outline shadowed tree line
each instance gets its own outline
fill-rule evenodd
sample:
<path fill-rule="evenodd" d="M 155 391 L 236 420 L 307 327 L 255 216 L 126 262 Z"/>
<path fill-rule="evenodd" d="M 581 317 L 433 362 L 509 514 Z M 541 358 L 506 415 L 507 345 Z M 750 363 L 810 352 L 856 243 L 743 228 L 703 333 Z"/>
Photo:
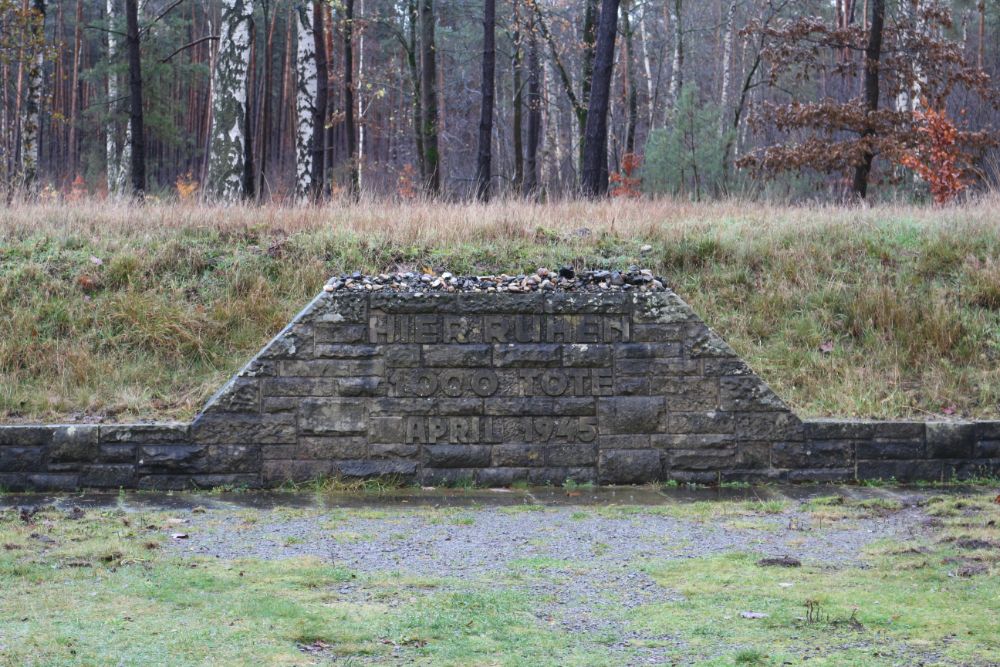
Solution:
<path fill-rule="evenodd" d="M 0 178 L 6 197 L 171 196 L 230 201 L 316 201 L 373 195 L 467 198 L 667 194 L 695 199 L 733 195 L 839 199 L 885 196 L 952 198 L 965 189 L 994 186 L 999 156 L 992 127 L 997 114 L 997 89 L 991 77 L 1000 66 L 1000 8 L 980 0 L 513 0 L 155 0 L 0 0 Z"/>

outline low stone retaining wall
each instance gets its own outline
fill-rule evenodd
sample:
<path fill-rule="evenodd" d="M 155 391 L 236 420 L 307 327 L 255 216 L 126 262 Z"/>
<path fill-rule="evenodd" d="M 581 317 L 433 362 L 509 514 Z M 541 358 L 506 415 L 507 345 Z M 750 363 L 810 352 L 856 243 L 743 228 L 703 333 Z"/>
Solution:
<path fill-rule="evenodd" d="M 0 426 L 0 486 L 6 489 L 68 490 L 82 487 L 168 489 L 230 485 L 261 488 L 329 476 L 353 477 L 396 476 L 428 484 L 472 482 L 493 487 L 524 480 L 534 484 L 560 484 L 566 481 L 624 484 L 668 480 L 704 483 L 747 481 L 947 480 L 1000 474 L 1000 422 L 874 422 L 843 420 L 800 420 L 743 361 L 672 292 L 649 280 L 599 287 L 596 282 L 567 289 L 525 286 L 523 291 L 464 291 L 443 280 L 419 293 L 388 285 L 339 280 L 318 296 L 209 402 L 192 424 Z"/>

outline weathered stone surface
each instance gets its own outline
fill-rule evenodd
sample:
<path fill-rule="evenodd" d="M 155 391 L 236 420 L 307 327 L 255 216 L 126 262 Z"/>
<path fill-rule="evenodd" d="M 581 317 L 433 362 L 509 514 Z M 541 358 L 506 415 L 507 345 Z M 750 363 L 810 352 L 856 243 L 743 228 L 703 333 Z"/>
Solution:
<path fill-rule="evenodd" d="M 926 426 L 926 435 L 927 457 L 935 459 L 959 459 L 971 457 L 976 441 L 976 424 L 967 422 L 928 422 Z"/>
<path fill-rule="evenodd" d="M 599 453 L 599 479 L 601 484 L 639 484 L 654 481 L 661 477 L 662 468 L 659 451 L 652 449 L 643 449 L 639 450 L 604 450 Z"/>
<path fill-rule="evenodd" d="M 661 416 L 664 411 L 664 401 L 662 397 L 649 397 L 630 396 L 626 397 L 598 398 L 598 414 L 601 432 L 611 434 L 650 433 L 658 429 Z"/>
<path fill-rule="evenodd" d="M 942 479 L 996 474 L 1000 460 L 1000 421 L 923 423 L 818 419 L 801 422 L 736 353 L 679 298 L 646 272 L 590 272 L 573 278 L 568 268 L 541 288 L 542 276 L 494 279 L 409 275 L 392 278 L 339 277 L 214 397 L 192 424 L 0 426 L 0 484 L 12 489 L 134 486 L 163 489 L 215 486 L 258 486 L 328 477 L 401 476 L 435 484 L 485 484 L 586 482 L 638 483 L 662 479 L 704 483 L 727 481 L 841 481 L 855 478 Z"/>
<path fill-rule="evenodd" d="M 778 468 L 816 469 L 823 468 L 845 468 L 852 464 L 854 459 L 854 445 L 853 441 L 833 440 L 813 440 L 806 442 L 774 443 L 771 453 L 772 464 Z"/>
<path fill-rule="evenodd" d="M 54 428 L 48 454 L 50 462 L 55 463 L 80 462 L 93 462 L 98 456 L 99 427 L 94 425 L 72 425 Z"/>
<path fill-rule="evenodd" d="M 473 468 L 488 467 L 491 463 L 491 447 L 482 445 L 458 445 L 449 444 L 445 445 L 425 445 L 423 451 L 426 465 L 437 468 Z"/>
<path fill-rule="evenodd" d="M 300 433 L 333 434 L 347 434 L 364 432 L 366 428 L 366 407 L 363 401 L 350 399 L 322 399 L 311 398 L 301 401 L 299 410 L 298 421 Z"/>

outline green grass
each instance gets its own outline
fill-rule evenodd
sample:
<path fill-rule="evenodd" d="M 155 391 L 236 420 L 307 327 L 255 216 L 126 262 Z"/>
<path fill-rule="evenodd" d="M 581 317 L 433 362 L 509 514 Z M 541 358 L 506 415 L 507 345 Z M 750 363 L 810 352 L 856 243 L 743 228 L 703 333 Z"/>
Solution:
<path fill-rule="evenodd" d="M 116 420 L 190 418 L 210 395 L 296 313 L 332 273 L 357 270 L 370 272 L 427 267 L 459 273 L 521 272 L 568 263 L 581 267 L 647 266 L 661 274 L 792 405 L 806 415 L 893 417 L 940 415 L 997 416 L 1000 404 L 1000 236 L 996 232 L 997 203 L 988 200 L 962 208 L 783 208 L 739 203 L 694 205 L 672 202 L 565 203 L 542 206 L 504 201 L 488 205 L 364 204 L 354 208 L 204 208 L 180 206 L 21 206 L 0 212 L 0 421 L 57 420 L 82 413 Z M 819 348 L 827 340 L 834 344 L 827 354 Z"/>
<path fill-rule="evenodd" d="M 870 546 L 862 564 L 807 563 L 801 568 L 760 567 L 755 553 L 730 553 L 672 560 L 633 560 L 626 567 L 646 572 L 670 594 L 663 599 L 630 607 L 618 594 L 589 600 L 585 612 L 609 623 L 587 633 L 549 622 L 544 612 L 559 600 L 536 590 L 538 582 L 592 576 L 591 562 L 528 554 L 509 563 L 506 576 L 430 578 L 390 571 L 366 575 L 313 557 L 271 561 L 183 557 L 165 546 L 174 531 L 199 531 L 199 526 L 164 512 L 90 511 L 75 520 L 62 511 L 43 510 L 25 524 L 14 510 L 0 511 L 0 665 L 294 665 L 335 660 L 341 664 L 390 661 L 397 652 L 404 664 L 447 665 L 618 665 L 654 645 L 677 664 L 724 665 L 854 665 L 943 664 L 988 665 L 1000 660 L 1000 623 L 993 611 L 1000 596 L 1000 551 L 981 545 L 1000 543 L 1000 508 L 991 494 L 929 496 L 923 507 L 938 522 L 916 536 Z M 883 503 L 840 501 L 829 497 L 780 507 L 740 502 L 717 502 L 713 513 L 703 508 L 691 516 L 715 517 L 778 516 L 794 511 L 838 507 L 884 512 Z M 413 508 L 339 509 L 317 515 L 334 520 L 357 518 L 391 521 L 415 514 Z M 304 515 L 300 508 L 287 513 L 239 510 L 243 522 L 280 521 Z M 473 516 L 468 510 L 425 509 L 418 514 L 443 519 Z M 594 543 L 594 556 L 606 552 L 608 545 Z M 742 612 L 764 613 L 765 618 L 743 618 Z M 969 577 L 962 573 L 970 565 L 981 569 Z M 649 508 L 638 508 L 629 516 L 640 517 Z M 622 641 L 621 632 L 638 639 Z"/>

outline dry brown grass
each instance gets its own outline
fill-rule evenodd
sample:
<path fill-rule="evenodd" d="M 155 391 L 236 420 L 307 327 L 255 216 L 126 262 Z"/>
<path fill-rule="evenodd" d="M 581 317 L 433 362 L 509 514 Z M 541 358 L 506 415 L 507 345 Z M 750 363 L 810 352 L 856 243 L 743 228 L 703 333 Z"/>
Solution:
<path fill-rule="evenodd" d="M 932 208 L 892 205 L 863 208 L 784 206 L 734 201 L 697 204 L 673 201 L 555 202 L 544 206 L 504 200 L 488 204 L 365 201 L 360 204 L 294 208 L 150 203 L 143 207 L 97 202 L 19 204 L 0 212 L 0 420 L 59 419 L 77 413 L 108 418 L 187 417 L 334 272 L 430 266 L 459 273 L 527 271 L 540 265 L 617 266 L 639 263 L 655 269 L 743 354 L 783 396 L 804 413 L 897 417 L 949 413 L 980 416 L 1000 414 L 1000 198 L 987 198 L 958 207 Z M 820 351 L 825 341 L 833 341 L 833 352 Z"/>

